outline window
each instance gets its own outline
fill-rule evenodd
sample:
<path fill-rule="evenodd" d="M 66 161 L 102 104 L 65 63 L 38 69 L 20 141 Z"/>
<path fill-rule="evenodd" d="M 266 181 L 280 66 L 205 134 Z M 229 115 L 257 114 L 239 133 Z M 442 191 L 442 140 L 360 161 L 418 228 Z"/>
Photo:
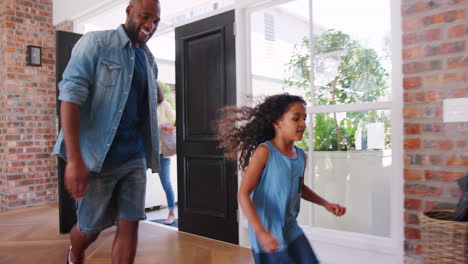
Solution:
<path fill-rule="evenodd" d="M 274 17 L 273 15 L 268 13 L 264 13 L 264 19 L 265 39 L 271 41 L 275 41 L 275 24 Z"/>

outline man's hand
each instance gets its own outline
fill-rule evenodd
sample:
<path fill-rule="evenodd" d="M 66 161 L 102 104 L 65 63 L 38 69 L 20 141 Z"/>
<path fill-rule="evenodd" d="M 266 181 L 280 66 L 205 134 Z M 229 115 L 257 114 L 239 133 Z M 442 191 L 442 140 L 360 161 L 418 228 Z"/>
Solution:
<path fill-rule="evenodd" d="M 340 204 L 329 203 L 327 202 L 324 206 L 327 210 L 336 216 L 341 216 L 345 214 L 346 212 L 346 208 L 339 205 Z"/>
<path fill-rule="evenodd" d="M 84 160 L 77 160 L 75 161 L 71 161 L 67 163 L 65 170 L 65 184 L 66 188 L 70 194 L 74 199 L 80 199 L 84 198 L 84 193 L 88 186 L 88 181 L 89 173 L 87 168 L 83 161 Z"/>
<path fill-rule="evenodd" d="M 257 237 L 260 244 L 263 249 L 267 252 L 273 252 L 277 251 L 279 247 L 279 243 L 273 235 L 269 232 L 259 232 L 261 233 L 257 233 Z"/>

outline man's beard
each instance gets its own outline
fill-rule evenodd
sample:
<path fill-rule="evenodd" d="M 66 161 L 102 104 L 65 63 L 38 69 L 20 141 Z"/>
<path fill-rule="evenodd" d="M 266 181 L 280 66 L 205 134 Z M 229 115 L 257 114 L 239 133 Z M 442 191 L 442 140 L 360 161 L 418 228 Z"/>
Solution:
<path fill-rule="evenodd" d="M 135 24 L 131 21 L 129 21 L 127 28 L 127 32 L 128 36 L 132 42 L 136 42 L 141 43 L 141 42 L 138 37 L 138 31 L 139 31 Z"/>
<path fill-rule="evenodd" d="M 129 21 L 127 29 L 127 32 L 128 36 L 132 42 L 141 44 L 145 44 L 147 40 L 151 37 L 151 35 L 145 40 L 143 41 L 138 38 L 139 29 L 133 21 Z"/>

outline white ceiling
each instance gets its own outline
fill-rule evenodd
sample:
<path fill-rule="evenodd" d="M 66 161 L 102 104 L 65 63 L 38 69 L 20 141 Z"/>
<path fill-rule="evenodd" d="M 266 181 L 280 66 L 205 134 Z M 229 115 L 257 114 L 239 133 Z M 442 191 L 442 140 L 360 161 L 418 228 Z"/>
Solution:
<path fill-rule="evenodd" d="M 115 21 L 121 21 L 117 23 L 123 23 L 125 16 L 125 8 L 130 0 L 82 0 L 78 1 L 62 0 L 53 0 L 53 23 L 55 25 L 66 20 L 77 21 L 82 21 L 90 19 L 96 16 L 99 16 L 99 23 L 110 23 L 115 24 Z M 217 1 L 211 0 L 160 0 L 161 6 L 161 14 L 163 18 L 173 16 L 185 10 L 208 3 Z"/>

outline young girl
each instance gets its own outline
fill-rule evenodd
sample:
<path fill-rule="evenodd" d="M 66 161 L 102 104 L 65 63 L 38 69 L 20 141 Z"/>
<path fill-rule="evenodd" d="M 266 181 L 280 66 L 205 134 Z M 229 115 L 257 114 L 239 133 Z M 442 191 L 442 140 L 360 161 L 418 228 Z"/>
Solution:
<path fill-rule="evenodd" d="M 306 113 L 305 102 L 301 97 L 287 94 L 281 94 L 267 97 L 264 102 L 253 108 L 246 107 L 238 108 L 230 107 L 226 109 L 226 118 L 219 122 L 219 135 L 222 140 L 220 147 L 224 148 L 226 157 L 235 160 L 240 151 L 239 167 L 245 171 L 238 194 L 238 200 L 243 211 L 249 222 L 249 234 L 255 263 L 287 263 L 308 264 L 319 263 L 308 241 L 296 220 L 299 210 L 301 198 L 323 206 L 330 212 L 340 217 L 345 213 L 346 209 L 340 205 L 327 202 L 304 184 L 303 179 L 304 170 L 306 165 L 306 156 L 303 150 L 293 145 L 295 141 L 301 140 L 306 128 Z M 241 126 L 235 127 L 240 120 Z"/>

